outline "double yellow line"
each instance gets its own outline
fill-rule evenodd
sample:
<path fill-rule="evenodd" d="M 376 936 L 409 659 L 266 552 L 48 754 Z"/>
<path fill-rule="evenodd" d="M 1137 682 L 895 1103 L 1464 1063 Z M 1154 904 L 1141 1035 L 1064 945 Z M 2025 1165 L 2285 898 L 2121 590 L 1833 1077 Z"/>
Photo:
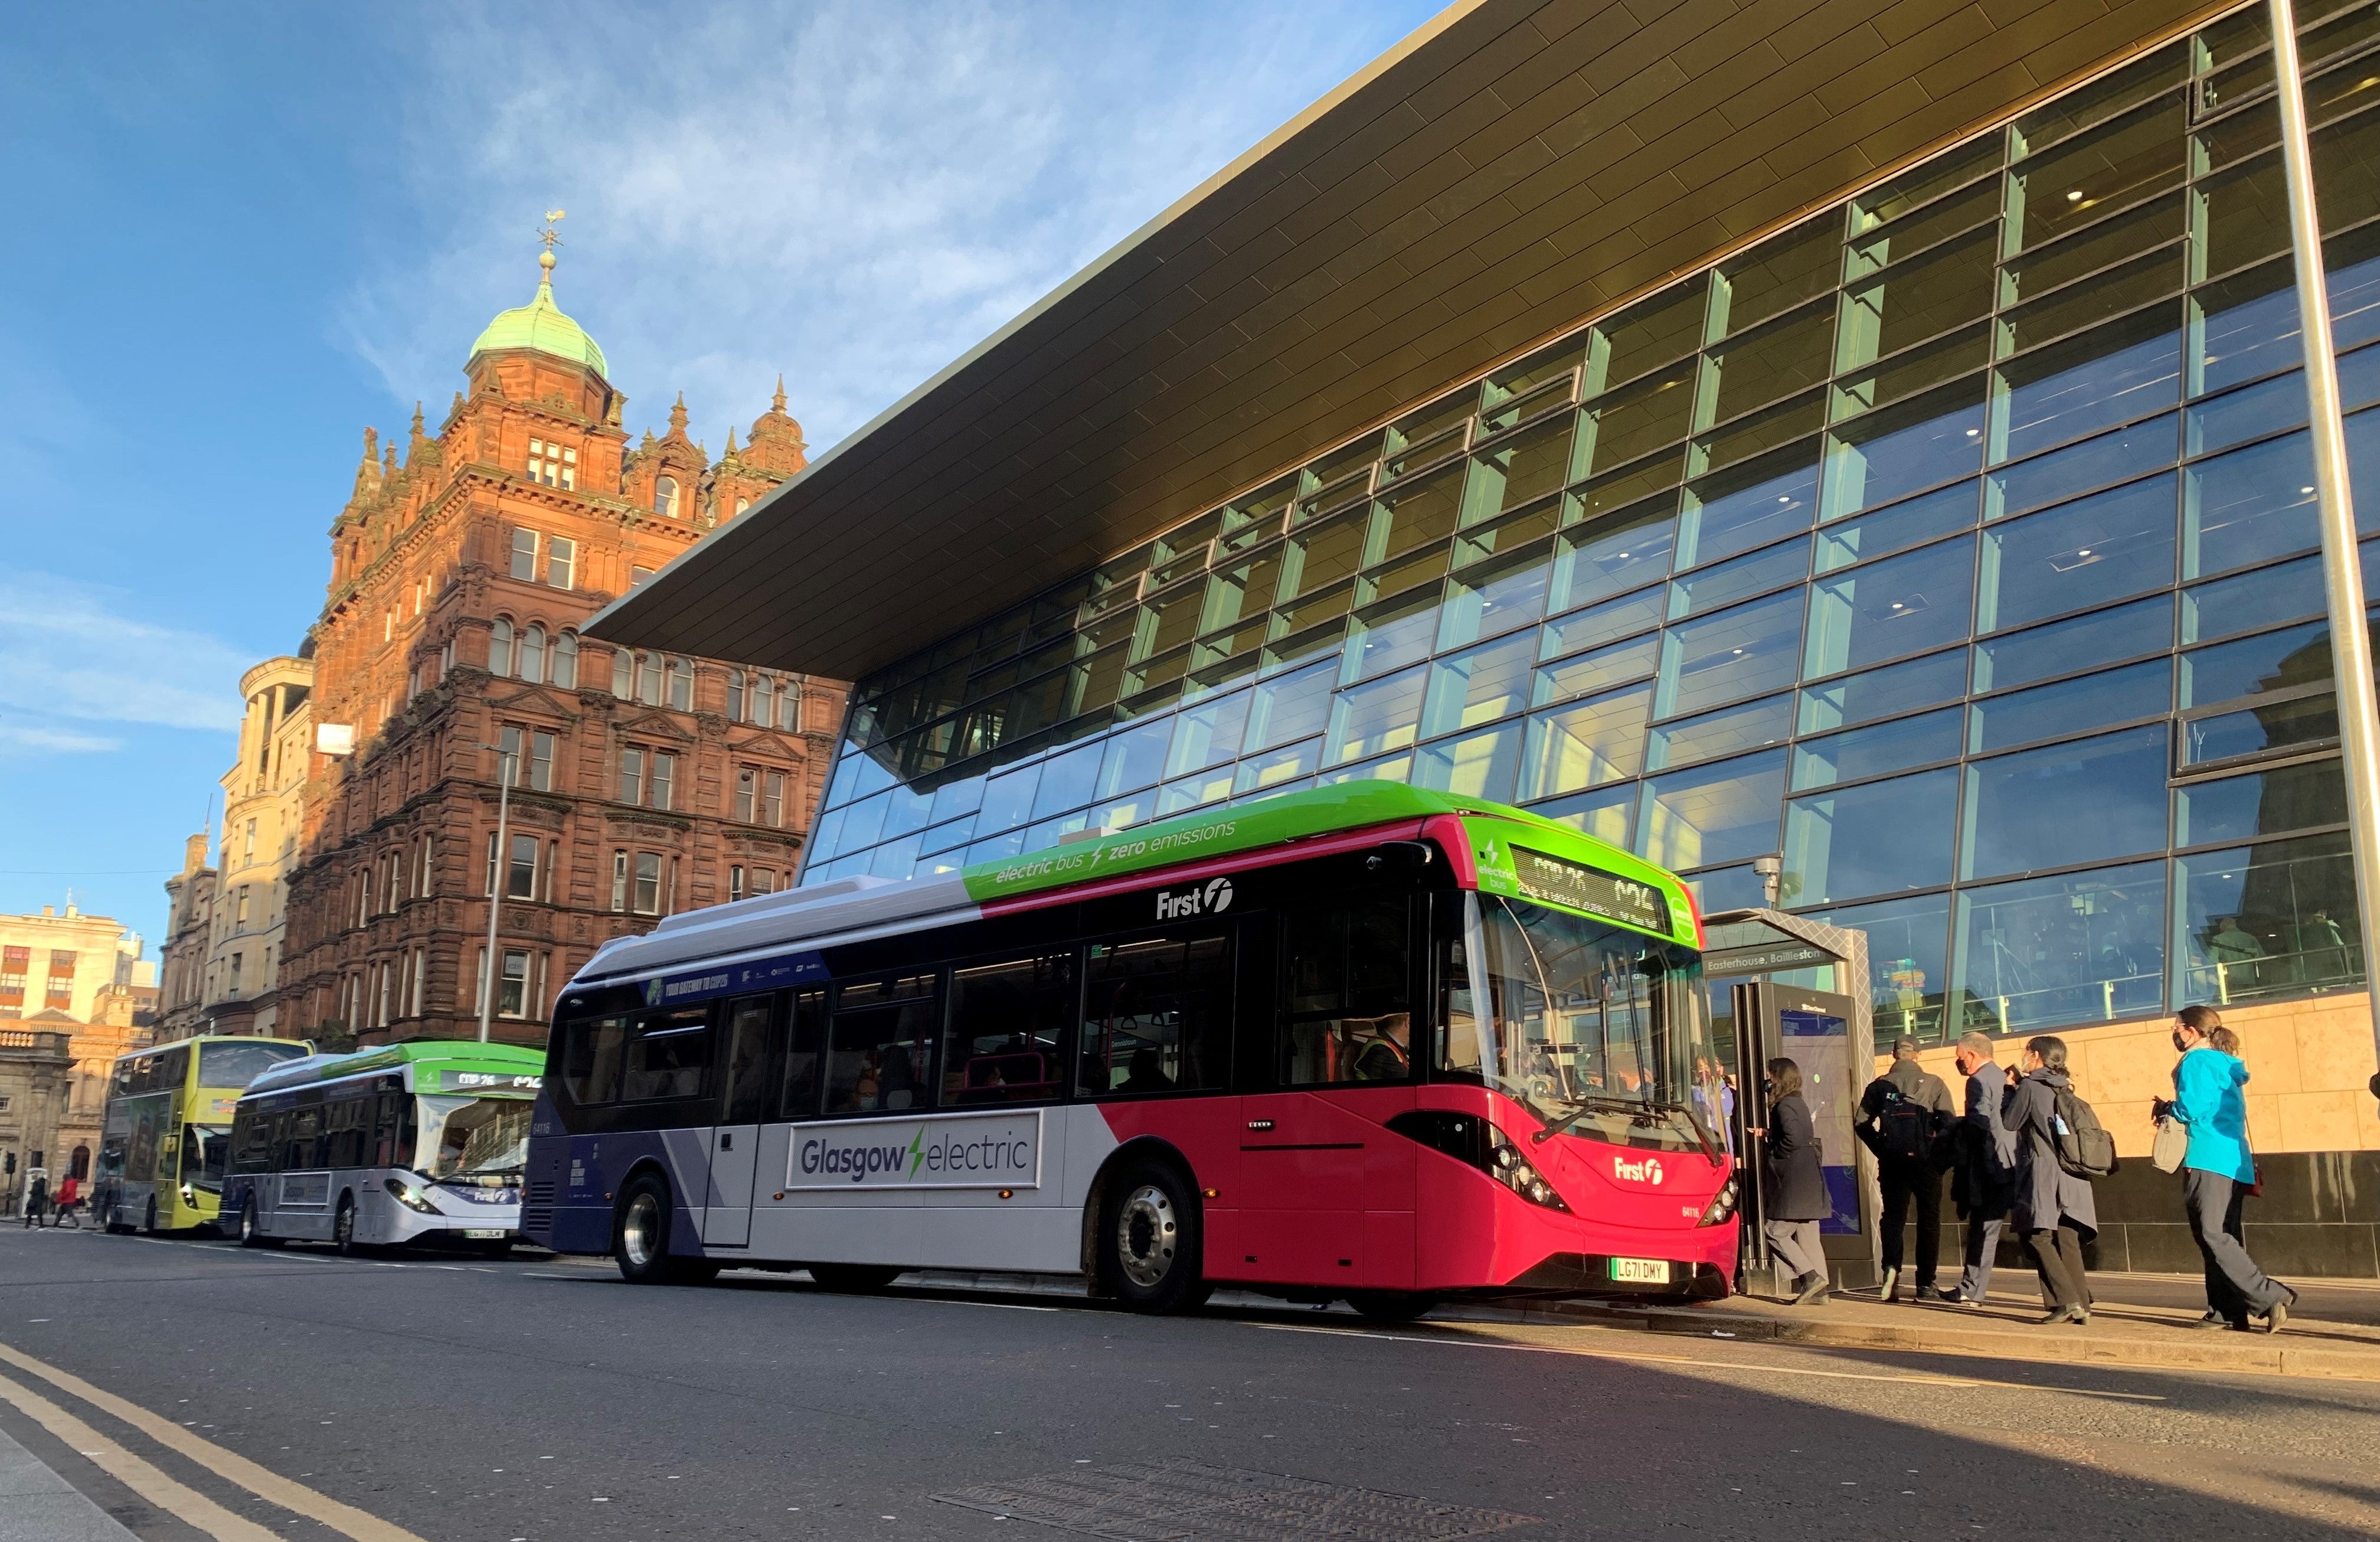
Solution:
<path fill-rule="evenodd" d="M 50 1383 L 53 1388 L 103 1413 L 271 1504 L 310 1519 L 356 1542 L 425 1542 L 415 1534 L 299 1484 L 74 1376 L 0 1342 L 0 1363 Z M 103 1434 L 57 1402 L 17 1380 L 0 1375 L 0 1399 L 8 1402 L 152 1505 L 223 1542 L 286 1542 L 278 1535 L 227 1510 Z"/>

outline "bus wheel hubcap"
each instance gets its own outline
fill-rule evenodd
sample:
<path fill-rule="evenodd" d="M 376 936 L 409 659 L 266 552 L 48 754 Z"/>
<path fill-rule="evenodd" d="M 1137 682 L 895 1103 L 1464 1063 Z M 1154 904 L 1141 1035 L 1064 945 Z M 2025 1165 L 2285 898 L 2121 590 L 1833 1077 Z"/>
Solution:
<path fill-rule="evenodd" d="M 1120 1265 L 1133 1284 L 1145 1289 L 1160 1283 L 1171 1270 L 1179 1237 L 1178 1221 L 1171 1196 L 1158 1185 L 1143 1184 L 1128 1196 L 1120 1215 L 1117 1238 Z"/>
<path fill-rule="evenodd" d="M 631 1263 L 639 1269 L 651 1263 L 655 1256 L 655 1236 L 657 1208 L 650 1196 L 640 1194 L 632 1202 L 624 1224 L 624 1245 Z"/>

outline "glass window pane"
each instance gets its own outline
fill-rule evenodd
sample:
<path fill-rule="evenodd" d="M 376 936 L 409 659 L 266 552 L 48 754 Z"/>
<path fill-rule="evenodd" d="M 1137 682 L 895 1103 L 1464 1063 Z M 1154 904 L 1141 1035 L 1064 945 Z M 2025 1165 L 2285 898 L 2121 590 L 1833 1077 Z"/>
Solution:
<path fill-rule="evenodd" d="M 2088 281 L 2052 292 L 2016 310 L 2003 311 L 1998 320 L 1997 350 L 2003 355 L 2051 342 L 2180 291 L 2186 281 L 2183 247 L 2176 244 Z"/>
<path fill-rule="evenodd" d="M 1510 637 L 1437 661 L 1430 668 L 1430 680 L 1421 734 L 1426 738 L 1493 721 L 1520 710 L 1526 703 L 1536 641 L 1533 635 Z"/>
<path fill-rule="evenodd" d="M 1683 715 L 1790 686 L 1797 677 L 1802 640 L 1803 594 L 1793 590 L 1670 627 L 1665 636 L 1657 711 L 1659 716 Z"/>
<path fill-rule="evenodd" d="M 1746 598 L 1803 580 L 1808 575 L 1811 543 L 1806 536 L 1717 566 L 1706 567 L 1671 583 L 1670 613 L 1674 619 L 1722 608 Z"/>
<path fill-rule="evenodd" d="M 1840 377 L 1828 396 L 1830 419 L 1840 421 L 1900 402 L 1908 397 L 1935 389 L 1978 370 L 1992 358 L 1992 331 L 1981 322 L 1924 346 L 1891 356 L 1875 366 Z"/>
<path fill-rule="evenodd" d="M 1335 705 L 1325 759 L 1333 763 L 1384 754 L 1409 746 L 1415 738 L 1428 672 L 1425 667 L 1415 668 L 1341 692 Z"/>
<path fill-rule="evenodd" d="M 2180 184 L 2185 173 L 2186 117 L 2180 97 L 2173 97 L 2017 164 L 2010 169 L 2009 204 L 2010 249 L 2027 251 L 2101 216 L 2103 212 Z"/>
<path fill-rule="evenodd" d="M 1432 586 L 1369 606 L 1355 618 L 1352 648 L 1353 679 L 1366 679 L 1428 657 L 1439 629 L 1439 590 Z"/>
<path fill-rule="evenodd" d="M 1685 436 L 1691 424 L 1699 363 L 1691 358 L 1596 400 L 1584 415 L 1579 473 L 1606 471 Z"/>
<path fill-rule="evenodd" d="M 1160 791 L 1157 812 L 1160 819 L 1218 802 L 1232 795 L 1234 775 L 1232 764 L 1226 762 L 1220 766 L 1168 783 Z"/>
<path fill-rule="evenodd" d="M 2302 373 L 2293 372 L 2251 387 L 2201 402 L 2185 411 L 2184 454 L 2192 455 L 2208 454 L 2306 422 L 2309 411 Z"/>
<path fill-rule="evenodd" d="M 1851 204 L 1852 230 L 1862 235 L 1922 206 L 1976 177 L 1998 169 L 2002 162 L 2004 135 L 1996 131 L 1978 135 L 1953 150 L 1934 157 L 1880 187 L 1861 195 Z M 1997 180 L 1991 186 L 1997 194 Z"/>
<path fill-rule="evenodd" d="M 1166 767 L 1171 776 L 1230 759 L 1239 749 L 1248 713 L 1250 696 L 1245 691 L 1198 704 L 1179 713 Z"/>
<path fill-rule="evenodd" d="M 1941 1043 L 1944 996 L 1948 981 L 1949 896 L 1937 895 L 1890 900 L 1864 905 L 1813 913 L 1813 918 L 1864 931 L 1868 937 L 1874 1029 L 1878 1044 L 1907 1035 L 1927 1043 Z"/>
<path fill-rule="evenodd" d="M 2180 335 L 2174 309 L 2169 302 L 2004 363 L 1995 372 L 1991 440 L 1994 461 L 2014 458 L 2173 405 L 2180 395 Z"/>
<path fill-rule="evenodd" d="M 1844 265 L 1847 275 L 1855 279 L 1875 272 L 1895 261 L 1911 257 L 1949 237 L 1962 234 L 1987 221 L 1997 221 L 2000 204 L 1998 180 L 1986 179 L 1888 226 L 1860 236 L 1851 244 Z"/>
<path fill-rule="evenodd" d="M 1967 770 L 1960 877 L 1968 879 L 2049 868 L 2164 847 L 2168 733 L 2163 723 L 1973 763 Z"/>
<path fill-rule="evenodd" d="M 1536 674 L 1531 705 L 1545 706 L 1651 674 L 1658 664 L 1658 636 L 1646 635 L 1540 668 Z"/>
<path fill-rule="evenodd" d="M 1926 541 L 1975 523 L 1978 508 L 1978 486 L 1972 480 L 1941 489 L 1863 517 L 1823 527 L 1818 533 L 1815 566 L 1822 574 Z"/>
<path fill-rule="evenodd" d="M 1093 742 L 1045 761 L 1028 818 L 1038 820 L 1079 807 L 1091 801 L 1096 795 L 1097 775 L 1105 747 Z"/>
<path fill-rule="evenodd" d="M 1051 1100 L 1062 1092 L 1060 1055 L 1067 1018 L 1075 1009 L 1073 953 L 1064 952 L 960 967 L 953 971 L 951 1008 L 941 1055 L 941 1106 L 948 1107 Z"/>
<path fill-rule="evenodd" d="M 1971 237 L 1937 249 L 1849 288 L 1842 298 L 1840 329 L 1836 354 L 1837 370 L 1854 369 L 1986 315 L 1992 308 L 1995 246 L 1992 231 L 1983 229 Z"/>
<path fill-rule="evenodd" d="M 1624 849 L 1628 848 L 1631 820 L 1639 791 L 1633 783 L 1610 786 L 1534 806 L 1530 812 L 1567 826 L 1591 837 Z"/>
<path fill-rule="evenodd" d="M 2169 474 L 2107 492 L 2066 505 L 1985 528 L 1976 617 L 1978 631 L 1996 631 L 2174 583 L 2176 479 Z"/>
<path fill-rule="evenodd" d="M 1606 382 L 1618 384 L 1693 351 L 1702 340 L 1706 306 L 1705 284 L 1699 278 L 1648 298 L 1597 327 L 1597 365 L 1590 368 L 1601 377 L 1589 379 L 1588 390 L 1600 389 Z"/>
<path fill-rule="evenodd" d="M 2177 193 L 2076 233 L 2071 238 L 2014 257 L 2003 265 L 2000 296 L 2003 308 L 2046 295 L 2058 287 L 2182 237 L 2188 229 L 2184 196 Z"/>
<path fill-rule="evenodd" d="M 2342 350 L 2380 337 L 2380 228 L 2366 228 L 2330 237 L 2325 244 L 2335 345 Z"/>
<path fill-rule="evenodd" d="M 2274 151 L 2201 180 L 2194 190 L 2203 211 L 2200 217 L 2205 273 L 2224 273 L 2286 249 L 2290 238 L 2285 178 L 2280 153 Z M 2328 204 L 2319 204 L 2326 218 L 2332 214 Z"/>
<path fill-rule="evenodd" d="M 1442 542 L 1457 528 L 1462 502 L 1463 468 L 1458 466 L 1400 484 L 1378 497 L 1382 527 L 1378 561 L 1390 562 L 1433 542 Z M 1311 589 L 1315 585 L 1302 578 L 1301 590 Z"/>
<path fill-rule="evenodd" d="M 2174 795 L 2174 845 L 2188 846 L 2224 841 L 2240 841 L 2301 829 L 2345 823 L 2349 819 L 2342 765 L 2338 759 L 2328 759 L 2192 783 L 2177 789 Z"/>
<path fill-rule="evenodd" d="M 1543 628 L 1539 656 L 1554 657 L 1628 636 L 1634 631 L 1659 625 L 1667 605 L 1666 589 L 1655 588 L 1601 605 L 1556 618 Z"/>
<path fill-rule="evenodd" d="M 2165 868 L 2160 860 L 2088 873 L 2027 880 L 1962 891 L 1955 904 L 1951 1019 L 1945 1032 L 2020 1033 L 2156 1013 L 2163 1003 Z"/>
<path fill-rule="evenodd" d="M 1812 588 L 1803 675 L 1817 677 L 1920 651 L 1967 637 L 1970 627 L 1975 543 L 1972 537 L 1945 541 L 1818 581 Z"/>
<path fill-rule="evenodd" d="M 2323 613 L 2326 607 L 2320 558 L 2316 555 L 2255 569 L 2183 590 L 2181 597 L 2181 642 L 2191 643 Z"/>
<path fill-rule="evenodd" d="M 2161 597 L 2081 616 L 2047 626 L 1979 642 L 1974 649 L 1973 689 L 1978 692 L 2007 688 L 2141 654 L 2166 651 L 2170 649 L 2172 601 Z"/>
<path fill-rule="evenodd" d="M 2331 681 L 2335 674 L 2328 623 L 2314 621 L 2192 651 L 2182 655 L 2180 705 L 2185 708 L 2206 705 L 2255 695 L 2288 692 L 2301 686 Z"/>
<path fill-rule="evenodd" d="M 1794 790 L 1808 790 L 1959 757 L 1962 736 L 1961 713 L 1947 709 L 1803 741 L 1794 747 L 1791 783 Z"/>
<path fill-rule="evenodd" d="M 1980 469 L 1984 440 L 1985 377 L 1977 375 L 1839 425 L 1828 435 L 1822 487 L 1822 518 L 1832 520 Z"/>
<path fill-rule="evenodd" d="M 1251 694 L 1243 748 L 1250 752 L 1319 734 L 1328 718 L 1338 669 L 1336 660 L 1261 684 Z"/>
<path fill-rule="evenodd" d="M 1792 698 L 1779 696 L 1690 719 L 1675 721 L 1656 729 L 1649 737 L 1646 765 L 1648 771 L 1680 767 L 1781 743 L 1791 734 Z"/>
<path fill-rule="evenodd" d="M 1283 588 L 1283 598 L 1311 593 L 1354 575 L 1362 565 L 1369 521 L 1368 514 L 1361 509 L 1308 527 L 1290 542 L 1296 568 L 1295 575 Z"/>
<path fill-rule="evenodd" d="M 2289 262 L 2275 261 L 2202 287 L 2190 297 L 2190 314 L 2193 392 L 2212 391 L 2301 363 L 2297 295 Z"/>
<path fill-rule="evenodd" d="M 2106 121 L 2180 83 L 2190 71 L 2191 55 L 2186 44 L 2176 42 L 2150 56 L 2025 114 L 2015 126 L 2020 152 L 2038 152 Z"/>
<path fill-rule="evenodd" d="M 1286 547 L 1277 545 L 1218 571 L 1209 581 L 1203 629 L 1211 629 L 1231 625 L 1245 616 L 1260 614 L 1274 603 Z"/>
<path fill-rule="evenodd" d="M 1946 884 L 1950 877 L 1958 769 L 1948 768 L 1796 799 L 1786 806 L 1781 899 L 1788 904 L 1822 902 Z"/>
<path fill-rule="evenodd" d="M 1718 371 L 1715 399 L 1707 420 L 1722 423 L 1827 379 L 1834 343 L 1834 306 L 1824 302 L 1710 351 Z"/>
<path fill-rule="evenodd" d="M 1465 530 L 1455 542 L 1453 566 L 1459 570 L 1500 553 L 1510 554 L 1552 533 L 1572 518 L 1567 500 L 1548 497 L 1531 508 L 1484 526 L 1475 526 Z"/>
<path fill-rule="evenodd" d="M 2360 921 L 2348 837 L 2343 832 L 2185 856 L 2175 860 L 2174 953 L 2176 1002 L 2225 1004 L 2261 997 L 2360 986 L 2363 978 L 2356 945 Z"/>
<path fill-rule="evenodd" d="M 922 828 L 929 820 L 932 801 L 931 795 L 905 787 L 898 787 L 886 794 L 886 814 L 879 838 L 888 840 Z M 766 813 L 767 802 L 764 796 L 762 812 Z M 764 819 L 761 822 L 777 822 Z"/>
<path fill-rule="evenodd" d="M 1818 477 L 1812 446 L 1804 443 L 1698 480 L 1686 489 L 1682 502 L 1679 566 L 1706 564 L 1754 548 L 1809 527 L 1815 516 Z"/>
<path fill-rule="evenodd" d="M 1165 757 L 1174 725 L 1169 717 L 1133 725 L 1105 741 L 1096 795 L 1106 799 L 1153 783 L 1163 776 Z M 948 814 L 938 795 L 937 809 L 940 814 Z"/>
<path fill-rule="evenodd" d="M 888 795 L 880 795 L 852 806 L 846 812 L 842 840 L 843 850 L 853 851 L 874 844 L 880 837 L 882 822 L 888 805 Z"/>
<path fill-rule="evenodd" d="M 1236 794 L 1291 790 L 1285 785 L 1311 775 L 1318 768 L 1323 742 L 1318 737 L 1296 744 L 1252 754 L 1241 759 L 1235 770 L 1232 791 Z"/>
<path fill-rule="evenodd" d="M 1524 724 L 1516 720 L 1486 731 L 1422 747 L 1415 752 L 1411 778 L 1413 785 L 1500 802 L 1512 802 L 1524 743 Z"/>
<path fill-rule="evenodd" d="M 1659 578 L 1670 571 L 1677 529 L 1674 495 L 1621 511 L 1580 527 L 1565 535 L 1557 545 L 1549 609 L 1560 613 Z"/>
<path fill-rule="evenodd" d="M 2078 734 L 2137 719 L 2165 716 L 2170 709 L 2170 667 L 2166 660 L 2155 660 L 2120 669 L 1981 700 L 1971 707 L 1969 751 L 1980 752 Z"/>
<path fill-rule="evenodd" d="M 1442 649 L 1534 625 L 1543 614 L 1551 575 L 1551 542 L 1472 566 L 1450 583 L 1441 618 L 1438 646 Z"/>
<path fill-rule="evenodd" d="M 1767 241 L 1721 265 L 1712 301 L 1719 335 L 1737 334 L 1833 286 L 1840 260 L 1841 220 L 1838 212 L 1831 211 Z"/>
<path fill-rule="evenodd" d="M 2335 742 L 2339 735 L 2335 698 L 2325 694 L 2188 721 L 2182 724 L 2182 762 L 2195 764 L 2300 749 Z"/>
<path fill-rule="evenodd" d="M 2131 477 L 2167 467 L 2176 459 L 2175 418 L 2168 415 L 1998 469 L 1986 479 L 1985 518 L 2010 517 Z"/>
<path fill-rule="evenodd" d="M 1802 690 L 1796 732 L 1808 734 L 1865 723 L 1960 698 L 1966 694 L 1967 651 L 1961 649 L 1872 670 Z"/>
<path fill-rule="evenodd" d="M 1676 870 L 1744 859 L 1776 851 L 1786 759 L 1783 750 L 1771 750 L 1743 759 L 1647 779 L 1643 784 L 1636 832 L 1637 852 L 1657 864 Z"/>
<path fill-rule="evenodd" d="M 1572 480 L 1572 415 L 1565 413 L 1553 421 L 1534 427 L 1504 440 L 1476 457 L 1467 495 L 1468 520 L 1476 521 L 1518 507 L 1535 498 L 1557 491 Z M 1460 471 L 1450 474 L 1459 480 Z"/>
<path fill-rule="evenodd" d="M 1082 1031 L 1077 1092 L 1087 1096 L 1126 1096 L 1228 1086 L 1231 965 L 1227 940 L 1223 936 L 1183 933 L 1123 942 L 1092 943 L 1087 956 L 1087 1008 Z"/>
<path fill-rule="evenodd" d="M 1538 713 L 1530 719 L 1523 769 L 1517 796 L 1524 801 L 1570 792 L 1635 775 L 1641 767 L 1645 722 L 1652 696 L 1649 686 L 1636 686 L 1584 700 L 1554 711 Z"/>
<path fill-rule="evenodd" d="M 2196 463 L 2185 471 L 2183 521 L 2185 577 L 2218 571 L 2285 552 L 2320 546 L 2310 438 L 2301 431 Z"/>

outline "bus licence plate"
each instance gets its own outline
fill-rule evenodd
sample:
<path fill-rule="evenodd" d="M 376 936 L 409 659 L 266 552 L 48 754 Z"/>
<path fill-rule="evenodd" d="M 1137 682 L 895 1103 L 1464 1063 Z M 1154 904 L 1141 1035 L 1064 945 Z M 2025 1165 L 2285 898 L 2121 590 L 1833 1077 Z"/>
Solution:
<path fill-rule="evenodd" d="M 508 1234 L 504 1229 L 463 1229 L 459 1235 L 468 1240 L 475 1240 L 485 1239 L 489 1240 L 501 1239 Z M 1663 1276 L 1666 1280 L 1666 1266 L 1662 1266 L 1665 1271 Z"/>
<path fill-rule="evenodd" d="M 1609 1259 L 1609 1278 L 1616 1282 L 1648 1284 L 1668 1284 L 1670 1281 L 1670 1265 L 1667 1260 L 1621 1257 Z"/>

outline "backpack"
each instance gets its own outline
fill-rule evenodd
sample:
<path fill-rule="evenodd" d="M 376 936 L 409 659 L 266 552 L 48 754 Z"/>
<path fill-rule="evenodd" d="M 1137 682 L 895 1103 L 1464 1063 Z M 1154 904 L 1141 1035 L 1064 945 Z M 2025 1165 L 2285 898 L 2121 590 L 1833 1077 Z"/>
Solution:
<path fill-rule="evenodd" d="M 2113 1137 L 2099 1123 L 2090 1104 L 2074 1094 L 2068 1087 L 2055 1089 L 2055 1152 L 2060 1168 L 2068 1174 L 2087 1179 L 2108 1176 L 2116 1172 L 2118 1165 Z"/>
<path fill-rule="evenodd" d="M 1932 1111 L 1900 1093 L 1897 1087 L 1888 1087 L 1877 1117 L 1877 1140 L 1882 1154 L 1912 1162 L 1929 1158 L 1933 1148 L 1934 1117 Z"/>

